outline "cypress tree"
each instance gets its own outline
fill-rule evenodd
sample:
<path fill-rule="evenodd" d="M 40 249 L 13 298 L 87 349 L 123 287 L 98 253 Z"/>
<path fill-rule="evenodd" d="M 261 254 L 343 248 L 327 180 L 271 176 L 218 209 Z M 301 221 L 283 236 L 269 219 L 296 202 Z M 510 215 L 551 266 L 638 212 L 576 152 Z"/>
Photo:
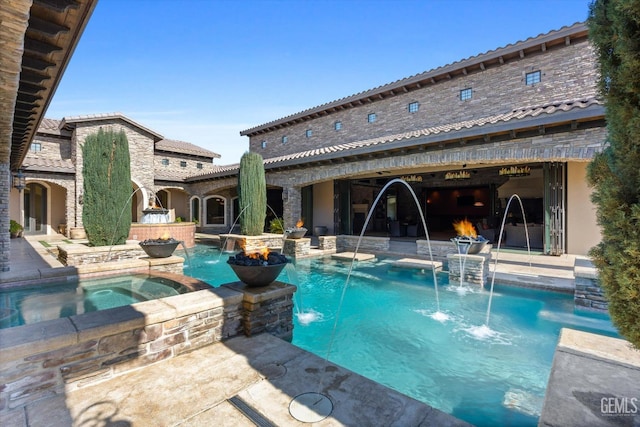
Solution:
<path fill-rule="evenodd" d="M 640 43 L 640 0 L 597 0 L 591 3 L 588 21 L 589 35 L 595 47 L 599 62 L 600 79 L 599 88 L 605 102 L 608 137 L 606 149 L 594 158 L 588 169 L 588 179 L 594 190 L 591 197 L 597 208 L 597 218 L 603 234 L 601 243 L 592 249 L 590 253 L 598 270 L 601 283 L 609 302 L 610 315 L 619 332 L 635 346 L 640 348 L 640 167 Z"/>
<path fill-rule="evenodd" d="M 260 154 L 252 152 L 245 152 L 241 158 L 239 170 L 238 185 L 240 217 L 241 233 L 246 235 L 253 236 L 262 234 L 264 230 L 267 204 L 266 187 L 266 182 L 263 159 Z"/>
<path fill-rule="evenodd" d="M 105 246 L 115 244 L 124 244 L 128 236 L 131 224 L 131 217 L 130 196 L 132 189 L 131 185 L 130 160 L 128 141 L 124 131 L 115 132 L 111 129 L 106 131 L 100 128 L 98 132 L 88 135 L 82 148 L 83 156 L 84 199 L 83 210 L 83 222 L 90 246 Z"/>

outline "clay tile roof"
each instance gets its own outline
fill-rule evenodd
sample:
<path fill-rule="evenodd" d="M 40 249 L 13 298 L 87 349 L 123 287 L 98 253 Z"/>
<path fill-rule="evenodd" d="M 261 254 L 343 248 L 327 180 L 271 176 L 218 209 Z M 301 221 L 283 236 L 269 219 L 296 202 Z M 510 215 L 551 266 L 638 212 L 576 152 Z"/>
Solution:
<path fill-rule="evenodd" d="M 367 147 L 388 145 L 389 143 L 405 141 L 408 145 L 412 139 L 421 138 L 441 134 L 452 133 L 451 139 L 455 138 L 454 132 L 471 129 L 481 129 L 481 133 L 491 133 L 491 127 L 501 123 L 514 122 L 547 114 L 567 113 L 573 110 L 584 109 L 594 106 L 602 107 L 596 113 L 604 115 L 603 103 L 595 98 L 585 99 L 559 101 L 537 106 L 527 106 L 504 113 L 477 119 L 437 126 L 408 132 L 348 143 L 269 158 L 264 160 L 265 165 L 271 165 L 276 166 L 280 163 L 288 162 L 299 159 L 311 158 L 327 154 L 346 151 L 345 155 L 349 155 L 348 151 Z"/>
<path fill-rule="evenodd" d="M 127 117 L 123 114 L 119 112 L 109 113 L 91 114 L 66 117 L 61 120 L 61 127 L 63 128 L 74 123 L 104 120 L 114 120 L 118 119 L 126 122 L 151 135 L 156 140 L 162 140 L 164 137 L 151 129 L 147 128 Z"/>
<path fill-rule="evenodd" d="M 162 139 L 154 144 L 157 150 L 191 155 L 213 159 L 222 157 L 219 154 L 214 152 L 184 141 L 166 139 Z"/>
<path fill-rule="evenodd" d="M 26 171 L 39 171 L 48 172 L 71 173 L 75 173 L 75 168 L 72 161 L 69 159 L 63 159 L 65 160 L 57 159 L 55 160 L 43 158 L 33 158 L 27 157 L 22 166 Z"/>
<path fill-rule="evenodd" d="M 44 118 L 41 122 L 37 130 L 37 133 L 42 134 L 61 136 L 70 136 L 70 132 L 67 131 L 61 128 L 61 121 L 59 120 Z"/>

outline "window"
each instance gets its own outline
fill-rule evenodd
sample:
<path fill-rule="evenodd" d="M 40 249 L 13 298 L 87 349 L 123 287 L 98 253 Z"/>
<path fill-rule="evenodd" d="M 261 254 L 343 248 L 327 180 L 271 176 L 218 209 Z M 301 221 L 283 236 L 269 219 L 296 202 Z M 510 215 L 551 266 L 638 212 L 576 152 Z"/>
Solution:
<path fill-rule="evenodd" d="M 336 121 L 334 124 L 334 129 L 337 131 L 342 129 L 342 125 L 341 121 Z"/>
<path fill-rule="evenodd" d="M 411 102 L 410 104 L 409 102 L 408 109 L 409 113 L 413 113 L 418 112 L 419 108 L 419 103 L 417 102 Z"/>
<path fill-rule="evenodd" d="M 163 165 L 168 166 L 169 164 L 169 159 L 165 158 L 164 159 L 163 158 L 161 162 L 162 164 Z"/>
<path fill-rule="evenodd" d="M 203 164 L 199 162 L 196 164 L 197 169 L 203 169 Z"/>
<path fill-rule="evenodd" d="M 307 129 L 305 132 L 305 134 L 306 138 L 310 138 L 311 137 L 313 132 L 312 131 L 311 129 Z"/>
<path fill-rule="evenodd" d="M 367 120 L 370 124 L 371 123 L 375 122 L 377 117 L 375 113 L 370 113 L 369 115 L 368 113 Z"/>
<path fill-rule="evenodd" d="M 463 101 L 470 100 L 472 97 L 472 89 L 470 88 L 467 88 L 460 90 L 460 100 Z"/>
<path fill-rule="evenodd" d="M 205 203 L 206 215 L 206 224 L 213 225 L 225 225 L 225 199 L 218 196 L 214 196 L 207 199 Z"/>
<path fill-rule="evenodd" d="M 282 136 L 282 144 L 286 144 L 288 141 L 288 136 Z"/>
<path fill-rule="evenodd" d="M 267 143 L 266 140 L 263 140 L 261 143 L 261 148 L 265 149 L 267 147 Z"/>
<path fill-rule="evenodd" d="M 187 162 L 185 161 L 180 161 L 180 167 L 184 167 L 183 168 L 187 166 Z"/>
<path fill-rule="evenodd" d="M 533 85 L 541 82 L 541 70 L 540 72 L 539 70 L 534 72 L 526 73 L 526 76 L 525 81 L 526 85 Z"/>
<path fill-rule="evenodd" d="M 31 143 L 30 147 L 30 151 L 33 152 L 39 152 L 42 150 L 42 146 L 41 143 Z"/>

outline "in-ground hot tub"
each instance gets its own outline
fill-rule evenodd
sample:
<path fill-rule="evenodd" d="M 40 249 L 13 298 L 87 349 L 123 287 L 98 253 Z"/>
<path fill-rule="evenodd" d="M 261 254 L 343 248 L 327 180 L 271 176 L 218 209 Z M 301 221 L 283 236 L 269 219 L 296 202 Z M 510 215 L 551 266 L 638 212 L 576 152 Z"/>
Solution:
<path fill-rule="evenodd" d="M 7 328 L 67 317 L 167 297 L 204 289 L 211 289 L 205 283 L 179 280 L 180 276 L 164 273 L 154 273 L 152 274 L 136 274 L 112 276 L 95 279 L 83 279 L 76 281 L 14 287 L 0 291 L 0 312 L 5 313 L 0 322 L 0 328 Z"/>

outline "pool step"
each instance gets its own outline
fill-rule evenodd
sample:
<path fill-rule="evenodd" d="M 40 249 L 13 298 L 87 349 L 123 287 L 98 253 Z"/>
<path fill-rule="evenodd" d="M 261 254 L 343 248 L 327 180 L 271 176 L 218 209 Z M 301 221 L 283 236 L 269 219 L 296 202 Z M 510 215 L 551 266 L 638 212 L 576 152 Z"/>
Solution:
<path fill-rule="evenodd" d="M 439 261 L 435 261 L 418 259 L 407 258 L 403 258 L 392 262 L 392 266 L 397 268 L 420 269 L 431 270 L 435 269 L 437 272 L 442 270 L 443 263 Z"/>

